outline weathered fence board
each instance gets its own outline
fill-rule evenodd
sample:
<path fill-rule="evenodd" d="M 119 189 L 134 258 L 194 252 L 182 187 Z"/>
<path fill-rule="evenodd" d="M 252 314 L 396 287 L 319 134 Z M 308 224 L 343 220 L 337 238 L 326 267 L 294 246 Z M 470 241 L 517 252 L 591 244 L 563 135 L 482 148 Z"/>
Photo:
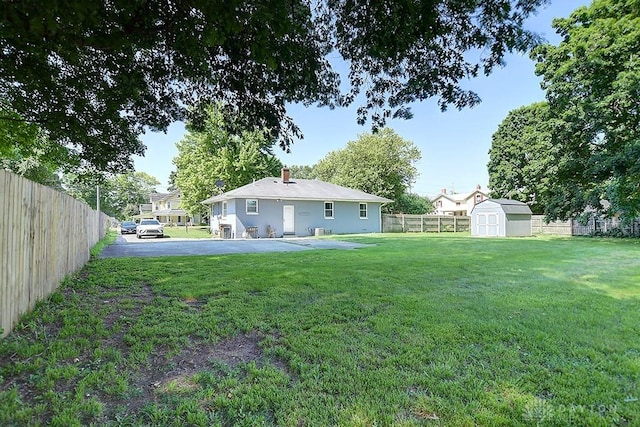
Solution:
<path fill-rule="evenodd" d="M 387 233 L 398 232 L 466 232 L 470 231 L 470 217 L 464 216 L 447 216 L 425 215 L 395 214 L 383 214 L 383 224 L 382 231 Z"/>
<path fill-rule="evenodd" d="M 590 235 L 598 232 L 603 233 L 609 233 L 616 229 L 627 235 L 632 235 L 637 236 L 640 232 L 640 217 L 626 223 L 623 223 L 620 218 L 606 218 L 590 217 L 586 223 L 581 223 L 577 221 L 573 221 L 572 228 L 573 235 Z"/>
<path fill-rule="evenodd" d="M 620 229 L 624 233 L 628 235 L 637 235 L 640 231 L 640 219 L 623 224 L 619 218 L 602 218 L 592 217 L 588 219 L 586 223 L 581 223 L 577 220 L 559 221 L 555 221 L 545 224 L 543 215 L 532 215 L 532 234 L 570 235 L 579 236 L 590 235 L 597 232 L 606 233 L 616 229 Z"/>
<path fill-rule="evenodd" d="M 0 171 L 0 336 L 7 336 L 22 314 L 32 309 L 37 301 L 45 298 L 56 289 L 65 277 L 81 268 L 89 260 L 91 248 L 105 235 L 109 220 L 106 215 L 97 213 L 87 205 L 53 189 L 33 182 L 4 170 Z"/>
<path fill-rule="evenodd" d="M 546 224 L 544 220 L 544 215 L 532 215 L 532 234 L 537 235 L 543 234 L 556 235 L 572 235 L 572 221 L 553 221 Z"/>
<path fill-rule="evenodd" d="M 384 233 L 403 232 L 470 232 L 471 221 L 470 217 L 462 216 L 410 215 L 406 214 L 383 214 L 382 229 Z M 585 224 L 580 224 L 577 220 L 544 222 L 544 215 L 532 215 L 532 234 L 537 235 L 545 234 L 566 236 L 577 235 L 588 235 L 597 232 L 607 232 L 618 228 L 627 234 L 636 235 L 640 233 L 640 219 L 627 224 L 622 224 L 618 218 L 592 218 Z"/>

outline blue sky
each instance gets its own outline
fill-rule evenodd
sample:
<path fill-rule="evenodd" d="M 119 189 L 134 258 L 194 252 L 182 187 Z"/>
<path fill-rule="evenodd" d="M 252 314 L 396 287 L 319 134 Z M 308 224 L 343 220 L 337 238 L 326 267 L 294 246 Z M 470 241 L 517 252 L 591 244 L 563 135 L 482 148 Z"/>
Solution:
<path fill-rule="evenodd" d="M 412 104 L 414 118 L 410 120 L 391 120 L 387 125 L 393 129 L 402 137 L 413 142 L 422 151 L 422 159 L 417 165 L 419 176 L 411 191 L 424 196 L 433 197 L 443 188 L 460 192 L 472 191 L 479 183 L 485 190 L 488 184 L 487 164 L 492 135 L 510 110 L 544 100 L 544 93 L 540 88 L 540 80 L 534 73 L 534 64 L 527 55 L 508 55 L 505 68 L 495 70 L 489 77 L 481 76 L 468 82 L 466 87 L 478 93 L 482 100 L 481 104 L 471 109 L 440 111 L 435 100 Z M 276 155 L 287 165 L 313 165 L 331 151 L 342 148 L 361 134 L 371 131 L 369 125 L 357 125 L 356 105 L 350 108 L 330 110 L 326 108 L 308 107 L 294 105 L 289 108 L 289 113 L 304 134 L 304 139 L 293 143 L 290 155 L 275 147 Z M 176 168 L 171 161 L 178 154 L 175 145 L 183 136 L 185 131 L 182 123 L 175 123 L 164 133 L 147 133 L 141 138 L 147 146 L 145 157 L 134 156 L 135 170 L 147 172 L 161 181 L 158 191 L 166 190 L 169 173 Z M 588 4 L 588 0 L 551 0 L 550 4 L 543 8 L 527 22 L 527 28 L 537 32 L 550 42 L 556 44 L 560 40 L 550 27 L 553 17 L 565 17 L 580 6 Z"/>

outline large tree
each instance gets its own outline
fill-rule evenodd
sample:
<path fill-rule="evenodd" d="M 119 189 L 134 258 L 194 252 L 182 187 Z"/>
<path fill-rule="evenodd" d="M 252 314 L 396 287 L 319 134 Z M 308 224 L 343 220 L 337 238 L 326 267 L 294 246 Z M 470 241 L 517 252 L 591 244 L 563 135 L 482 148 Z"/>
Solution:
<path fill-rule="evenodd" d="M 154 177 L 144 172 L 129 172 L 106 177 L 100 175 L 89 176 L 70 173 L 63 175 L 63 180 L 65 191 L 76 199 L 83 201 L 96 210 L 99 190 L 100 197 L 100 210 L 108 215 L 122 220 L 129 219 L 134 215 L 139 213 L 139 204 L 149 203 L 150 194 L 156 191 L 156 186 L 161 183 Z"/>
<path fill-rule="evenodd" d="M 426 197 L 413 193 L 407 192 L 394 202 L 391 208 L 391 212 L 395 213 L 414 214 L 420 215 L 425 214 L 432 213 L 435 209 L 431 200 Z"/>
<path fill-rule="evenodd" d="M 60 179 L 57 173 L 62 168 L 71 164 L 74 159 L 69 159 L 65 150 L 57 149 L 55 145 L 50 144 L 45 133 L 35 124 L 24 122 L 18 114 L 10 110 L 4 110 L 0 109 L 0 115 L 11 119 L 7 120 L 0 120 L 0 168 L 9 170 L 31 180 L 57 189 L 61 189 Z"/>
<path fill-rule="evenodd" d="M 182 192 L 181 202 L 185 210 L 193 214 L 202 213 L 205 209 L 201 202 L 215 194 L 230 190 L 249 183 L 253 180 L 271 176 L 277 176 L 280 172 L 282 165 L 272 152 L 273 143 L 266 132 L 256 131 L 244 131 L 232 134 L 225 125 L 225 118 L 219 106 L 210 106 L 207 110 L 207 117 L 204 128 L 197 130 L 188 125 L 185 137 L 177 143 L 178 154 L 172 162 L 176 165 L 175 184 Z"/>
<path fill-rule="evenodd" d="M 150 194 L 156 191 L 156 187 L 160 184 L 159 180 L 145 172 L 135 172 L 116 175 L 107 181 L 104 197 L 107 200 L 112 211 L 116 213 L 116 217 L 120 219 L 126 219 L 140 213 L 139 204 L 150 203 Z"/>
<path fill-rule="evenodd" d="M 499 198 L 511 198 L 528 203 L 534 213 L 543 213 L 547 204 L 548 193 L 557 169 L 557 145 L 553 144 L 552 139 L 553 131 L 552 127 L 554 122 L 550 116 L 548 104 L 543 102 L 519 108 L 510 112 L 492 136 L 492 144 L 489 153 L 490 159 L 488 165 L 489 181 L 492 197 Z"/>
<path fill-rule="evenodd" d="M 319 179 L 398 201 L 408 190 L 417 177 L 418 173 L 415 164 L 421 157 L 420 151 L 413 142 L 404 139 L 390 128 L 383 128 L 379 132 L 362 134 L 354 141 L 348 142 L 345 148 L 330 152 L 314 166 L 314 171 Z"/>
<path fill-rule="evenodd" d="M 68 149 L 99 169 L 118 172 L 132 165 L 131 154 L 143 154 L 145 148 L 138 137 L 145 129 L 165 130 L 172 121 L 189 119 L 193 129 L 203 125 L 207 115 L 202 105 L 224 100 L 229 118 L 240 112 L 243 121 L 227 120 L 226 125 L 271 129 L 286 149 L 299 131 L 286 114 L 286 103 L 317 103 L 331 106 L 351 104 L 360 93 L 365 99 L 359 110 L 360 123 L 371 117 L 374 128 L 381 127 L 389 116 L 410 118 L 409 103 L 438 96 L 441 108 L 471 106 L 480 101 L 476 94 L 463 88 L 459 83 L 502 64 L 505 53 L 513 50 L 526 51 L 537 39 L 523 28 L 524 19 L 546 0 L 334 0 L 192 1 L 68 0 L 5 1 L 0 22 L 0 108 L 17 112 L 23 120 L 45 128 L 52 144 Z M 340 94 L 340 78 L 329 62 L 330 56 L 344 59 L 349 67 L 347 93 Z"/>
<path fill-rule="evenodd" d="M 558 172 L 554 179 L 546 214 L 551 218 L 567 218 L 582 214 L 586 210 L 594 210 L 608 214 L 620 214 L 628 218 L 637 216 L 640 212 L 640 71 L 640 3 L 636 0 L 596 0 L 588 7 L 582 7 L 573 12 L 568 19 L 554 19 L 553 26 L 563 39 L 559 46 L 543 45 L 534 51 L 533 56 L 537 61 L 536 73 L 542 77 L 551 111 L 558 124 L 554 129 L 554 141 L 558 155 Z"/>
<path fill-rule="evenodd" d="M 291 178 L 302 179 L 316 179 L 317 175 L 315 171 L 315 166 L 303 165 L 289 165 L 290 174 Z"/>

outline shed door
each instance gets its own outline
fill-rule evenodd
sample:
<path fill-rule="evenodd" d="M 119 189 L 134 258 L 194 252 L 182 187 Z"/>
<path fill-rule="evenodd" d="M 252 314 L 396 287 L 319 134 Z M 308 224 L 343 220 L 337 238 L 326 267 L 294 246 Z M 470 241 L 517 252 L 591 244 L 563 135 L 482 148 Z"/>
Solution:
<path fill-rule="evenodd" d="M 480 236 L 486 236 L 487 234 L 487 215 L 485 214 L 478 214 L 477 217 L 477 235 Z"/>
<path fill-rule="evenodd" d="M 490 213 L 479 213 L 477 216 L 477 236 L 498 236 L 498 214 Z"/>
<path fill-rule="evenodd" d="M 488 214 L 487 217 L 487 235 L 490 236 L 498 236 L 498 214 Z"/>
<path fill-rule="evenodd" d="M 294 205 L 283 205 L 283 234 L 295 234 L 294 213 Z"/>

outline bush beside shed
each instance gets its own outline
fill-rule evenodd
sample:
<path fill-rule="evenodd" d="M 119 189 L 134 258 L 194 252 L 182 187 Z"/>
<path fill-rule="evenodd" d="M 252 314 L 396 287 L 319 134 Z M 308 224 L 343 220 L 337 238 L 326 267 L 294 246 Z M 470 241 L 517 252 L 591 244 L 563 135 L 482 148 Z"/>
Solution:
<path fill-rule="evenodd" d="M 531 236 L 531 222 L 532 212 L 527 204 L 519 201 L 507 199 L 488 199 L 475 205 L 471 213 L 471 232 L 472 236 L 485 237 L 494 237 Z"/>

